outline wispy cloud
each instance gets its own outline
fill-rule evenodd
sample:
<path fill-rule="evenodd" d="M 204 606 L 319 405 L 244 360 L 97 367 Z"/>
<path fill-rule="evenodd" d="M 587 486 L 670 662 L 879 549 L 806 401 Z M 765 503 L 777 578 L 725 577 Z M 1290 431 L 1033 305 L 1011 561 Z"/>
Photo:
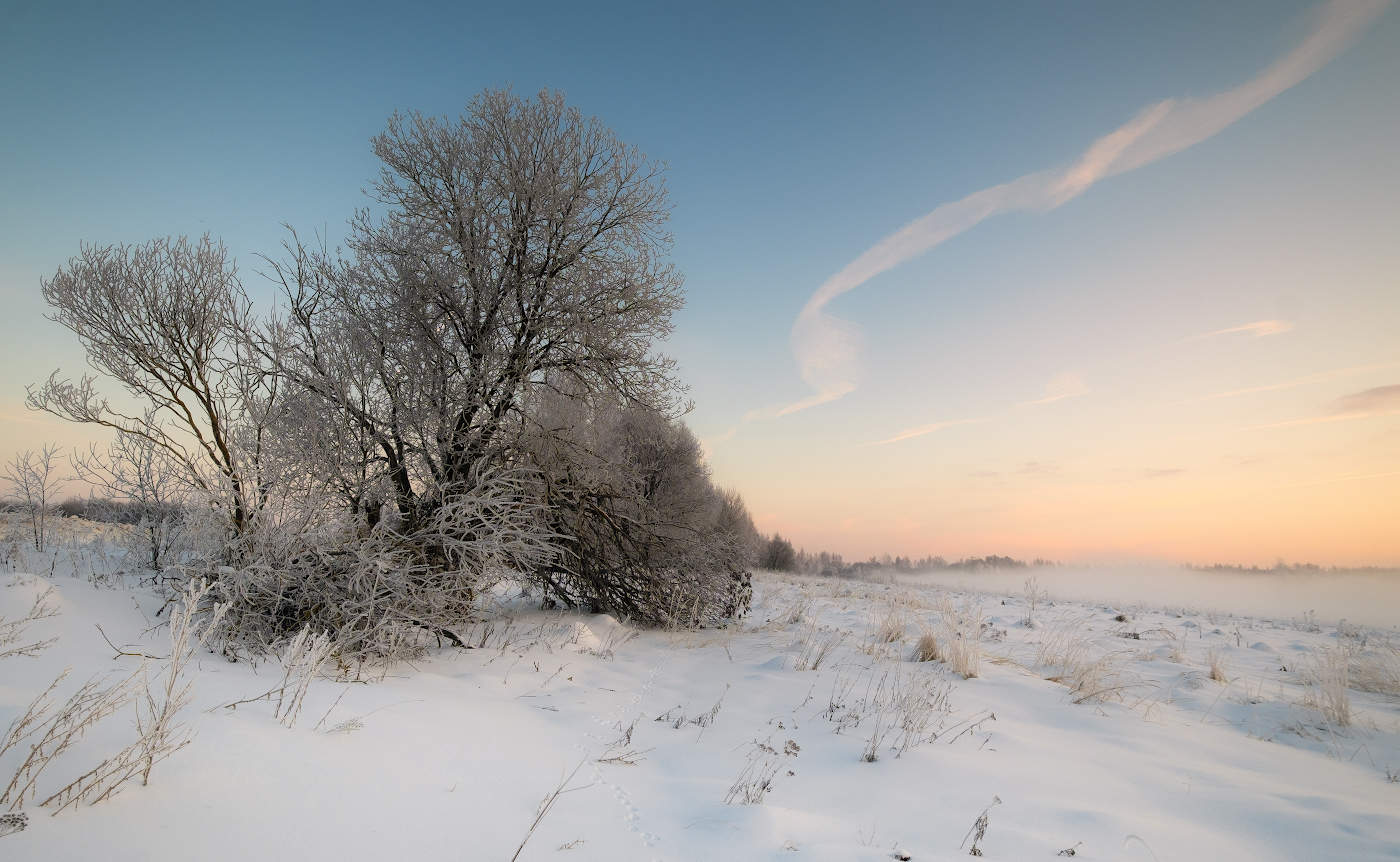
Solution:
<path fill-rule="evenodd" d="M 987 420 L 981 418 L 954 420 L 937 422 L 904 430 L 889 438 L 867 444 L 877 446 L 891 444 L 931 434 L 952 427 L 980 423 Z"/>
<path fill-rule="evenodd" d="M 1400 470 L 1363 474 L 1349 474 L 1318 480 L 1277 486 L 1276 490 L 1305 487 L 1353 481 L 1359 481 L 1380 478 L 1400 476 Z"/>
<path fill-rule="evenodd" d="M 1397 367 L 1400 362 L 1389 362 L 1330 370 L 1307 375 L 1282 382 L 1219 392 L 1204 396 L 1202 400 L 1220 399 L 1258 393 L 1283 390 L 1357 374 Z"/>
<path fill-rule="evenodd" d="M 1345 48 L 1348 42 L 1385 9 L 1390 0 L 1334 0 L 1321 11 L 1312 30 L 1300 44 L 1249 81 L 1209 98 L 1166 100 L 1146 107 L 1127 123 L 1092 143 L 1072 166 L 1031 174 L 945 204 L 881 240 L 819 286 L 800 312 L 791 330 L 791 347 L 804 381 L 818 394 L 780 408 L 783 415 L 833 401 L 856 389 L 860 337 L 854 325 L 829 313 L 827 307 L 836 298 L 994 216 L 1015 211 L 1048 211 L 1069 202 L 1105 178 L 1136 169 L 1203 141 L 1316 72 Z"/>
<path fill-rule="evenodd" d="M 1333 414 L 1342 414 L 1392 412 L 1400 409 L 1400 384 L 1372 388 L 1340 397 L 1333 402 L 1332 409 Z"/>
<path fill-rule="evenodd" d="M 1176 477 L 1185 473 L 1185 468 L 1149 468 L 1141 471 L 1141 477 L 1145 479 L 1155 479 Z"/>
<path fill-rule="evenodd" d="M 1086 394 L 1091 391 L 1081 375 L 1074 373 L 1064 373 L 1053 378 L 1045 385 L 1043 398 L 1022 402 L 1022 406 L 1043 405 Z"/>
<path fill-rule="evenodd" d="M 1276 320 L 1261 320 L 1240 325 L 1221 329 L 1188 337 L 1185 341 L 1192 341 L 1233 334 L 1247 333 L 1257 337 L 1261 337 L 1285 333 L 1294 329 L 1294 324 L 1288 321 Z"/>
<path fill-rule="evenodd" d="M 1319 415 L 1253 426 L 1244 430 L 1258 430 L 1322 424 L 1362 419 L 1400 415 L 1400 383 L 1372 388 L 1342 396 L 1332 401 L 1325 412 Z"/>
<path fill-rule="evenodd" d="M 1370 413 L 1355 413 L 1309 417 L 1251 426 L 1247 427 L 1243 430 L 1262 430 L 1332 423 L 1395 414 L 1400 415 L 1400 411 L 1392 411 L 1387 413 L 1374 414 Z"/>
<path fill-rule="evenodd" d="M 1394 409 L 1382 410 L 1341 412 L 1245 427 L 1243 430 L 1261 430 L 1313 425 L 1400 415 L 1400 407 Z"/>

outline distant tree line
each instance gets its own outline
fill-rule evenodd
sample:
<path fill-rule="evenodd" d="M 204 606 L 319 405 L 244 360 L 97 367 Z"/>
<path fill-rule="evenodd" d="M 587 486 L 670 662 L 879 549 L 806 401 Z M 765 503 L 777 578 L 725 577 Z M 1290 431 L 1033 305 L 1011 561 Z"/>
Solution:
<path fill-rule="evenodd" d="M 1028 563 L 1011 557 L 994 555 L 966 558 L 950 562 L 943 557 L 933 555 L 917 558 L 886 554 L 873 555 L 866 561 L 847 562 L 839 553 L 824 551 L 812 553 L 794 547 L 791 541 L 776 533 L 763 540 L 758 557 L 758 566 L 766 570 L 830 576 L 851 576 L 873 571 L 913 572 L 943 570 L 969 571 L 1014 569 L 1059 565 L 1052 560 L 1037 558 Z"/>
<path fill-rule="evenodd" d="M 1268 567 L 1216 563 L 1207 565 L 1193 564 L 1184 564 L 1185 568 L 1203 572 L 1238 574 L 1267 574 L 1312 573 L 1343 574 L 1349 573 L 1364 574 L 1389 574 L 1398 571 L 1393 567 L 1367 566 L 1325 566 L 1309 562 L 1291 563 L 1280 560 Z"/>

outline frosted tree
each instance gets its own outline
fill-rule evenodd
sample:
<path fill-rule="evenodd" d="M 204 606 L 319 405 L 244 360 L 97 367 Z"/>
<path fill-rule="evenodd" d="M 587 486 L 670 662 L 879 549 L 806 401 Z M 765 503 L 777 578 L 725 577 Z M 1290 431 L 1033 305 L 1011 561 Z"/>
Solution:
<path fill-rule="evenodd" d="M 116 382 L 142 407 L 134 414 L 99 394 L 96 377 L 62 378 L 57 370 L 44 384 L 29 388 L 28 405 L 72 421 L 96 425 L 145 442 L 182 473 L 182 479 L 219 506 L 233 535 L 246 532 L 262 504 L 265 488 L 259 475 L 259 460 L 268 414 L 275 408 L 277 379 L 264 370 L 242 335 L 252 327 L 252 308 L 225 248 L 206 237 L 198 241 L 164 238 L 137 245 L 83 245 L 79 254 L 42 284 L 43 295 L 53 310 L 52 319 L 74 332 L 86 351 L 89 363 Z"/>
<path fill-rule="evenodd" d="M 678 401 L 671 362 L 651 352 L 653 341 L 670 333 L 672 313 L 681 305 L 681 280 L 669 263 L 668 205 L 659 169 L 595 120 L 585 118 L 554 92 L 523 100 L 508 91 L 489 91 L 476 98 L 459 119 L 396 114 L 372 144 L 384 167 L 371 190 L 384 215 L 359 214 L 351 223 L 348 258 L 305 247 L 293 237 L 287 258 L 271 267 L 286 290 L 289 312 L 281 326 L 283 371 L 341 415 L 340 427 L 372 444 L 366 458 L 387 488 L 401 518 L 412 525 L 472 486 L 485 466 L 503 464 L 522 423 L 522 407 L 529 392 L 549 379 L 566 379 L 585 391 L 610 391 L 627 400 L 669 410 Z"/>
<path fill-rule="evenodd" d="M 47 545 L 48 516 L 52 507 L 51 501 L 59 482 L 55 463 L 58 450 L 56 446 L 46 444 L 39 451 L 30 450 L 14 455 L 6 465 L 4 472 L 0 477 L 8 482 L 29 524 L 32 542 L 35 550 L 42 553 Z"/>
<path fill-rule="evenodd" d="M 151 437 L 119 431 L 114 441 L 104 450 L 93 444 L 88 451 L 75 453 L 71 459 L 75 475 L 130 519 L 134 526 L 134 541 L 143 566 L 153 572 L 160 572 L 177 556 L 182 537 L 186 512 L 193 491 L 187 473 L 173 457 Z M 145 426 L 154 425 L 154 420 L 146 419 Z"/>

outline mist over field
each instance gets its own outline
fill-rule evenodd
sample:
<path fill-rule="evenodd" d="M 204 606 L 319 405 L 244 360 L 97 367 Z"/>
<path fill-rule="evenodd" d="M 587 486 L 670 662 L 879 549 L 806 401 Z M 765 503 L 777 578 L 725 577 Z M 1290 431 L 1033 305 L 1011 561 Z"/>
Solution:
<path fill-rule="evenodd" d="M 1088 567 L 1060 567 L 964 573 L 930 572 L 900 576 L 904 582 L 992 593 L 1015 593 L 1023 591 L 1026 578 L 1033 577 L 1050 598 L 1116 605 L 1264 617 L 1280 620 L 1302 620 L 1310 610 L 1320 624 L 1335 625 L 1339 620 L 1387 629 L 1400 629 L 1400 571 L 1313 573 L 1260 572 L 1256 573 L 1208 572 L 1177 566 L 1141 564 L 1123 564 Z"/>

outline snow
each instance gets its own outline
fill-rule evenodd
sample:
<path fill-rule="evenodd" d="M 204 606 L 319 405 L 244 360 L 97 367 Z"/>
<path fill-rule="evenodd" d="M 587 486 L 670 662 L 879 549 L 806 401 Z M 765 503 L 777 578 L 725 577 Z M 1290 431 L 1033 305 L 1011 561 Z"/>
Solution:
<path fill-rule="evenodd" d="M 1182 603 L 1072 598 L 1042 577 L 1052 597 L 1026 626 L 1021 581 L 973 576 L 961 588 L 919 579 L 882 583 L 758 574 L 753 614 L 738 628 L 635 634 L 612 618 L 541 611 L 508 591 L 463 638 L 479 649 L 435 649 L 429 658 L 367 682 L 315 681 L 295 727 L 279 724 L 266 700 L 226 707 L 280 684 L 279 664 L 232 663 L 206 651 L 194 671 L 194 703 L 181 715 L 197 732 L 191 744 L 111 800 L 53 816 L 31 804 L 27 830 L 0 838 L 0 856 L 19 860 L 354 859 L 362 858 L 511 859 L 543 797 L 578 768 L 518 857 L 525 860 L 883 860 L 897 849 L 915 860 L 965 859 L 960 843 L 995 797 L 982 850 L 988 859 L 1052 858 L 1067 847 L 1086 860 L 1400 859 L 1400 784 L 1386 779 L 1400 769 L 1400 702 L 1395 693 L 1350 691 L 1353 725 L 1334 727 L 1309 702 L 1308 672 L 1324 649 L 1342 647 L 1381 658 L 1394 655 L 1397 629 L 1326 624 L 1315 618 L 1183 610 Z M 36 574 L 0 573 L 0 617 L 14 619 L 51 585 L 60 615 L 33 625 L 30 638 L 60 638 L 40 656 L 0 661 L 0 722 L 8 723 L 65 666 L 72 686 L 94 674 L 129 672 L 140 659 L 114 656 L 96 625 L 116 644 L 163 656 L 164 630 L 153 625 L 160 600 L 130 578 L 91 579 L 117 552 L 92 539 L 83 552 L 56 556 Z M 874 763 L 862 759 L 878 710 L 851 707 L 884 684 L 946 695 L 947 708 L 932 710 L 924 741 L 896 756 L 889 737 Z M 979 605 L 984 618 L 980 675 L 966 681 L 940 664 L 908 661 L 920 631 L 937 627 L 941 600 Z M 47 773 L 42 788 L 56 788 L 132 739 L 131 721 L 119 714 L 99 725 Z M 750 763 L 774 774 L 761 805 L 724 804 L 732 785 Z M 805 641 L 845 635 L 819 670 L 796 670 Z M 1071 690 L 1072 672 L 1095 666 L 1104 695 L 1088 698 Z M 893 611 L 906 622 L 903 640 L 876 644 L 870 634 Z M 1214 650 L 1229 682 L 1208 678 Z M 0 782 L 14 771 L 13 751 L 0 761 Z M 1052 667 L 1037 662 L 1051 652 L 1074 659 Z M 630 745 L 612 745 L 635 720 Z"/>

